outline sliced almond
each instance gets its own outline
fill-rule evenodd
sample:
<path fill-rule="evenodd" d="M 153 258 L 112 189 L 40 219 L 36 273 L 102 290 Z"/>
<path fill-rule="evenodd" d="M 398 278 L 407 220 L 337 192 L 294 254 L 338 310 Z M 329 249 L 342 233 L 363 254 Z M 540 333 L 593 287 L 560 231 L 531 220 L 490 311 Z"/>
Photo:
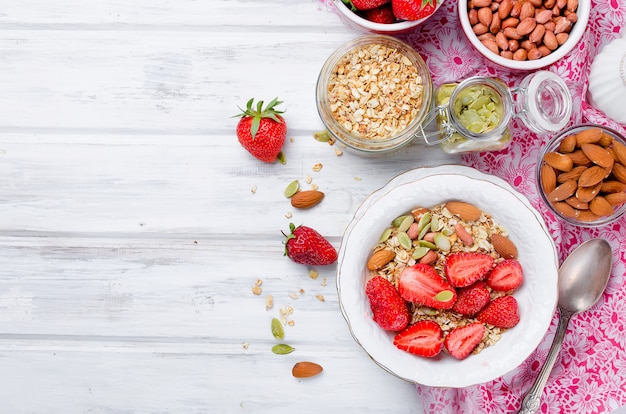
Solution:
<path fill-rule="evenodd" d="M 306 191 L 301 191 L 295 194 L 291 197 L 291 204 L 294 208 L 305 209 L 310 208 L 320 203 L 324 197 L 324 193 L 320 191 L 316 190 L 304 190 Z"/>
<path fill-rule="evenodd" d="M 584 144 L 593 143 L 597 143 L 601 139 L 602 135 L 602 130 L 599 128 L 590 128 L 576 134 L 576 143 L 579 148 Z"/>
<path fill-rule="evenodd" d="M 571 158 L 570 158 L 568 154 L 562 154 L 558 152 L 549 152 L 544 155 L 543 159 L 547 164 L 551 166 L 556 170 L 563 171 L 565 172 L 570 171 L 573 167 L 573 162 Z"/>
<path fill-rule="evenodd" d="M 518 251 L 515 245 L 509 238 L 504 236 L 500 234 L 495 233 L 490 236 L 490 241 L 494 248 L 503 258 L 508 259 L 516 259 L 518 255 Z"/>
<path fill-rule="evenodd" d="M 604 197 L 600 196 L 596 196 L 594 199 L 589 202 L 589 210 L 593 213 L 599 216 L 608 216 L 612 215 L 614 211 L 612 206 Z"/>
<path fill-rule="evenodd" d="M 598 145 L 594 144 L 582 144 L 581 149 L 586 156 L 594 163 L 600 166 L 607 168 L 612 167 L 615 161 L 611 153 L 604 148 Z"/>
<path fill-rule="evenodd" d="M 562 201 L 568 198 L 573 195 L 576 191 L 578 187 L 576 180 L 571 180 L 557 186 L 552 192 L 550 192 L 547 196 L 550 202 Z"/>
<path fill-rule="evenodd" d="M 462 220 L 467 221 L 474 221 L 480 219 L 482 212 L 480 209 L 473 205 L 465 202 L 457 201 L 450 201 L 445 204 L 446 208 L 453 214 L 458 215 Z"/>
<path fill-rule="evenodd" d="M 373 253 L 369 259 L 367 263 L 367 268 L 372 271 L 378 270 L 382 268 L 391 261 L 395 258 L 396 254 L 395 252 L 389 250 L 383 249 L 384 250 L 379 250 Z"/>
<path fill-rule="evenodd" d="M 590 187 L 602 182 L 606 175 L 606 168 L 596 165 L 585 169 L 580 176 L 578 180 L 578 185 L 584 187 Z"/>
<path fill-rule="evenodd" d="M 321 373 L 323 370 L 322 366 L 316 363 L 305 361 L 301 362 L 298 362 L 293 366 L 292 371 L 292 375 L 296 378 L 307 378 L 315 376 Z"/>

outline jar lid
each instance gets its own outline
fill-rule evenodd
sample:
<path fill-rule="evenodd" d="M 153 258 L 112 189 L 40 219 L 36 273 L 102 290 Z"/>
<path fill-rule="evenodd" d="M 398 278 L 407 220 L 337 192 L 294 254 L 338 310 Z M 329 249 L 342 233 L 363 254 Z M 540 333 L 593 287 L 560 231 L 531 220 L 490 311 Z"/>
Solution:
<path fill-rule="evenodd" d="M 572 110 L 572 98 L 569 89 L 563 80 L 554 73 L 547 71 L 539 71 L 525 77 L 522 83 L 521 88 L 524 95 L 523 104 L 524 107 L 521 113 L 527 127 L 536 133 L 556 132 L 564 128 L 570 118 Z"/>

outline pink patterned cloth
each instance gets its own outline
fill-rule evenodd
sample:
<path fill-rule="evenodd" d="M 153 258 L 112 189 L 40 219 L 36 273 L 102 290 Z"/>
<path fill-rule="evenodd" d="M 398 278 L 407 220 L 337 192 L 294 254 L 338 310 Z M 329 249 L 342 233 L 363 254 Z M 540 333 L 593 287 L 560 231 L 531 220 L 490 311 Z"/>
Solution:
<path fill-rule="evenodd" d="M 542 397 L 539 413 L 608 413 L 626 404 L 626 285 L 624 281 L 626 270 L 626 217 L 608 226 L 592 229 L 576 228 L 557 220 L 538 197 L 535 179 L 535 172 L 538 155 L 550 136 L 539 136 L 529 132 L 520 122 L 512 121 L 513 143 L 504 151 L 465 154 L 462 162 L 479 170 L 502 178 L 527 197 L 535 208 L 543 215 L 553 237 L 562 260 L 583 241 L 593 238 L 603 238 L 609 241 L 613 250 L 613 270 L 606 292 L 593 308 L 572 318 L 560 353 Z M 399 37 L 419 51 L 430 68 L 435 86 L 475 75 L 496 76 L 512 85 L 517 85 L 528 72 L 511 72 L 492 64 L 475 51 L 462 31 L 457 14 L 457 1 L 446 0 L 440 9 L 428 20 L 412 32 Z M 430 387 L 417 385 L 425 413 L 441 414 L 464 413 L 489 414 L 517 412 L 525 395 L 536 378 L 549 350 L 555 332 L 558 315 L 555 315 L 551 328 L 535 352 L 515 370 L 491 382 L 459 389 Z M 571 124 L 588 122 L 608 126 L 626 135 L 626 126 L 616 123 L 588 104 L 586 95 L 591 62 L 603 45 L 620 36 L 626 22 L 626 0 L 592 0 L 592 11 L 586 33 L 575 49 L 563 59 L 547 68 L 565 80 L 575 99 Z M 320 0 L 329 9 L 332 1 Z"/>

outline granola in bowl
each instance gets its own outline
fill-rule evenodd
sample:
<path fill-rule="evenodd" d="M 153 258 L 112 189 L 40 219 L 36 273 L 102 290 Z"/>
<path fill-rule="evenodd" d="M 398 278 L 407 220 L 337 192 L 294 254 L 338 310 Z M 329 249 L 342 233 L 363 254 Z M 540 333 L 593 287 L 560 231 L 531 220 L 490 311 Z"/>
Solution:
<path fill-rule="evenodd" d="M 371 359 L 386 371 L 405 380 L 431 386 L 448 387 L 463 387 L 492 380 L 514 369 L 532 353 L 543 338 L 553 319 L 557 300 L 558 259 L 555 246 L 541 215 L 532 206 L 527 199 L 502 180 L 468 167 L 444 166 L 411 170 L 393 179 L 385 186 L 371 194 L 358 209 L 345 231 L 338 257 L 337 285 L 340 308 L 353 337 Z M 398 292 L 402 274 L 414 266 L 424 274 L 429 267 L 445 282 L 441 274 L 451 256 L 469 254 L 490 257 L 494 268 L 500 262 L 505 262 L 511 251 L 495 254 L 491 237 L 496 234 L 507 237 L 517 249 L 517 259 L 523 271 L 523 283 L 511 292 L 489 293 L 489 300 L 509 298 L 516 300 L 520 319 L 514 327 L 495 330 L 487 323 L 476 323 L 473 317 L 444 322 L 450 324 L 464 324 L 470 336 L 481 335 L 481 345 L 464 359 L 444 351 L 429 357 L 417 356 L 394 344 L 395 337 L 409 326 L 417 326 L 424 330 L 444 329 L 433 320 L 432 302 L 427 306 L 411 306 L 409 322 L 392 330 L 383 329 L 375 319 L 367 289 L 368 281 L 385 279 Z M 390 224 L 398 217 L 405 216 L 417 206 L 425 206 L 432 211 L 452 200 L 462 200 L 488 213 L 472 223 L 483 223 L 473 228 L 460 223 L 476 241 L 476 247 L 461 247 L 458 235 L 454 236 L 447 230 L 450 246 L 448 254 L 438 254 L 435 266 L 418 262 L 424 257 L 412 250 L 401 248 L 403 237 L 392 236 L 395 226 Z M 367 263 L 374 255 L 373 246 L 381 251 L 394 248 L 394 257 L 378 267 Z M 456 227 L 455 216 L 446 217 L 442 211 L 437 227 L 443 234 L 446 227 Z M 466 287 L 456 287 L 438 296 L 441 302 L 452 301 Z M 457 338 L 447 330 L 434 345 Z M 435 309 L 442 318 L 452 315 L 452 311 Z M 389 230 L 387 237 L 381 241 L 381 235 Z M 458 248 L 469 251 L 451 251 Z M 414 276 L 413 269 L 407 272 Z"/>

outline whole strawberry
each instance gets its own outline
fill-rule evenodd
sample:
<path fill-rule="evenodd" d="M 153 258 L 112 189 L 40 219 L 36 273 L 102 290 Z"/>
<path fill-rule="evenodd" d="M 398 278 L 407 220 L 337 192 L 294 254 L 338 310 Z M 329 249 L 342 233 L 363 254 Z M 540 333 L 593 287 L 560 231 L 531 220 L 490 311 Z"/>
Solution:
<path fill-rule="evenodd" d="M 263 107 L 264 101 L 258 101 L 255 108 L 253 107 L 254 103 L 254 97 L 247 102 L 245 110 L 238 108 L 243 112 L 234 116 L 242 118 L 237 125 L 236 131 L 239 142 L 248 152 L 258 159 L 267 163 L 271 163 L 278 160 L 284 163 L 281 151 L 283 145 L 286 137 L 287 127 L 286 123 L 280 114 L 284 112 L 275 108 L 283 102 L 276 98 Z"/>
<path fill-rule="evenodd" d="M 389 281 L 381 276 L 375 276 L 368 281 L 366 285 L 366 294 L 370 302 L 370 307 L 372 311 L 374 320 L 382 329 L 392 331 L 399 331 L 407 327 L 411 319 L 408 308 L 406 303 L 399 294 L 395 286 Z"/>
<path fill-rule="evenodd" d="M 399 19 L 411 21 L 423 19 L 434 13 L 436 9 L 438 0 L 392 0 L 392 7 L 394 15 Z"/>
<path fill-rule="evenodd" d="M 285 248 L 285 255 L 295 262 L 301 264 L 316 266 L 320 266 L 333 264 L 337 259 L 337 251 L 325 238 L 312 228 L 301 225 L 297 227 L 292 223 L 290 223 L 290 234 L 286 235 Z"/>
<path fill-rule="evenodd" d="M 382 5 L 390 2 L 392 0 L 351 0 L 352 5 L 358 10 L 367 10 L 376 8 Z"/>

